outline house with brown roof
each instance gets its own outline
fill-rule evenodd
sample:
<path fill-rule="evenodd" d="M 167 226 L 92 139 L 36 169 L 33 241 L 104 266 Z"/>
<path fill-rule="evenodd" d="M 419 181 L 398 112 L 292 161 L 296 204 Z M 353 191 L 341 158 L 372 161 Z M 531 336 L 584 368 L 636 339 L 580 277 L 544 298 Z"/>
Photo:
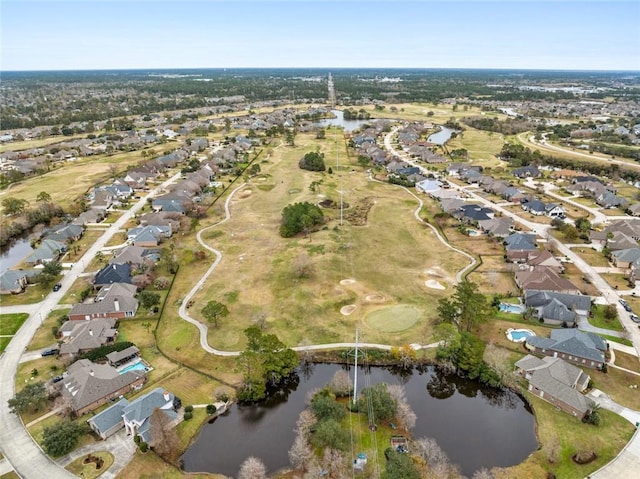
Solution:
<path fill-rule="evenodd" d="M 515 272 L 515 281 L 519 288 L 524 291 L 531 289 L 542 291 L 553 291 L 568 294 L 580 294 L 580 290 L 570 281 L 558 275 L 553 268 L 540 266 L 536 267 L 532 267 L 528 270 Z"/>
<path fill-rule="evenodd" d="M 67 315 L 70 321 L 78 321 L 91 320 L 99 318 L 121 319 L 134 317 L 138 308 L 138 300 L 134 297 L 137 290 L 137 286 L 127 283 L 111 283 L 103 286 L 96 296 L 93 302 L 75 304 Z"/>
<path fill-rule="evenodd" d="M 560 409 L 581 419 L 593 408 L 593 402 L 582 394 L 589 384 L 590 376 L 584 373 L 581 369 L 558 358 L 546 357 L 540 359 L 530 354 L 515 363 L 517 373 L 529 381 L 528 391 Z"/>
<path fill-rule="evenodd" d="M 67 370 L 67 374 L 62 381 L 61 394 L 69 403 L 72 409 L 77 416 L 85 414 L 135 389 L 140 389 L 146 380 L 145 372 L 139 370 L 131 371 L 119 374 L 117 370 L 110 365 L 93 363 L 87 359 L 81 359 L 70 365 Z"/>

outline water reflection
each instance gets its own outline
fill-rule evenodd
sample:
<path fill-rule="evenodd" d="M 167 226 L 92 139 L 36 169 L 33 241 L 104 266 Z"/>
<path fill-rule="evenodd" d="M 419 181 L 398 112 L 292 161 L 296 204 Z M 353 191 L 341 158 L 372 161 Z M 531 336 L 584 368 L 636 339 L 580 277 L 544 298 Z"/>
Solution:
<path fill-rule="evenodd" d="M 537 446 L 534 431 L 534 419 L 531 412 L 517 395 L 509 391 L 482 387 L 477 383 L 429 366 L 419 368 L 373 367 L 360 369 L 359 385 L 383 383 L 404 385 L 407 399 L 417 415 L 413 438 L 433 437 L 454 463 L 459 464 L 463 473 L 470 477 L 481 467 L 505 467 L 522 462 Z M 339 369 L 347 370 L 353 378 L 353 367 L 328 364 L 305 364 L 299 370 L 299 374 L 289 380 L 281 390 L 271 390 L 266 401 L 255 405 L 235 406 L 226 415 L 203 427 L 197 439 L 182 457 L 185 470 L 189 472 L 215 472 L 235 477 L 242 462 L 249 456 L 262 458 L 270 474 L 288 465 L 288 451 L 293 441 L 295 424 L 299 414 L 305 407 L 306 398 L 309 391 L 325 386 Z"/>

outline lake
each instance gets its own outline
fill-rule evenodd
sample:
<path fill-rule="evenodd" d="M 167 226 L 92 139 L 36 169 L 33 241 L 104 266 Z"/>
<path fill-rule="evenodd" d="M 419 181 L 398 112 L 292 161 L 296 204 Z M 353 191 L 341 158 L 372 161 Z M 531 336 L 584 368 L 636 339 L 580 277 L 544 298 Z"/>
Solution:
<path fill-rule="evenodd" d="M 357 129 L 366 124 L 370 124 L 376 119 L 364 120 L 345 120 L 342 111 L 338 110 L 330 110 L 337 118 L 330 118 L 317 121 L 312 124 L 315 126 L 325 128 L 329 126 L 335 126 L 343 128 L 346 131 L 352 131 Z"/>
<path fill-rule="evenodd" d="M 0 274 L 6 271 L 19 263 L 29 255 L 34 250 L 32 249 L 29 238 L 22 238 L 14 242 L 7 248 L 2 250 L 0 254 Z"/>
<path fill-rule="evenodd" d="M 537 448 L 534 416 L 519 396 L 510 391 L 482 387 L 479 383 L 437 371 L 432 367 L 411 370 L 403 375 L 393 374 L 389 368 L 371 367 L 368 378 L 361 372 L 358 379 L 360 385 L 383 383 L 404 385 L 407 398 L 417 416 L 416 426 L 412 431 L 413 438 L 433 437 L 454 463 L 458 464 L 465 475 L 469 476 L 482 467 L 505 467 L 520 463 Z M 188 472 L 215 472 L 235 477 L 243 461 L 250 456 L 260 457 L 270 473 L 289 466 L 288 451 L 293 442 L 295 424 L 299 414 L 305 407 L 307 393 L 328 383 L 341 365 L 318 364 L 296 377 L 261 404 L 246 406 L 235 405 L 224 415 L 203 427 L 195 441 L 182 457 L 184 470 Z"/>
<path fill-rule="evenodd" d="M 446 143 L 451 137 L 452 133 L 457 131 L 443 126 L 439 131 L 431 135 L 427 138 L 427 142 L 438 145 L 442 145 Z"/>

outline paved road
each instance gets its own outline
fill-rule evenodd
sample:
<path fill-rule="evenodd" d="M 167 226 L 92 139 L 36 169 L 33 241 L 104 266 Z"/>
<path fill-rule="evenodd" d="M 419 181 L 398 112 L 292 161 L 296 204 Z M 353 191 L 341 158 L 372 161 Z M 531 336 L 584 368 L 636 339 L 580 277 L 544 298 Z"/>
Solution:
<path fill-rule="evenodd" d="M 178 173 L 150 192 L 147 196 L 142 198 L 109 227 L 89 248 L 85 254 L 63 277 L 60 290 L 49 294 L 43 301 L 34 305 L 28 305 L 30 316 L 12 339 L 0 360 L 0 425 L 0 447 L 7 460 L 21 477 L 28 479 L 38 479 L 43 478 L 52 479 L 76 477 L 60 467 L 47 456 L 33 440 L 18 416 L 10 413 L 7 401 L 14 396 L 15 375 L 21 356 L 45 317 L 56 308 L 57 304 L 71 287 L 78 276 L 82 273 L 83 265 L 89 264 L 96 254 L 130 218 L 145 205 L 147 197 L 154 196 L 180 177 Z"/>

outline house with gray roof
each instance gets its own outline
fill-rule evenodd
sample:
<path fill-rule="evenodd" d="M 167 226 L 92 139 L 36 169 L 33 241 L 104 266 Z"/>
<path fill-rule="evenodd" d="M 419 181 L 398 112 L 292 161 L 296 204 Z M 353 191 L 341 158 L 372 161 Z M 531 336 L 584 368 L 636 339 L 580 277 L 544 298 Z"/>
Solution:
<path fill-rule="evenodd" d="M 116 283 L 126 283 L 131 284 L 131 266 L 126 263 L 122 264 L 111 264 L 107 265 L 96 273 L 93 283 L 95 288 L 96 287 Z"/>
<path fill-rule="evenodd" d="M 45 233 L 45 238 L 67 243 L 79 240 L 82 236 L 84 232 L 84 227 L 76 224 L 69 224 L 59 225 L 55 226 Z"/>
<path fill-rule="evenodd" d="M 625 249 L 614 251 L 612 251 L 611 255 L 612 263 L 617 267 L 626 269 L 631 268 L 634 263 L 638 263 L 640 260 L 640 247 L 634 247 L 632 248 Z"/>
<path fill-rule="evenodd" d="M 635 203 L 627 207 L 626 212 L 630 215 L 635 217 L 640 216 L 640 203 Z"/>
<path fill-rule="evenodd" d="M 153 247 L 157 246 L 163 238 L 168 238 L 172 235 L 171 226 L 163 225 L 147 225 L 130 229 L 127 233 L 127 240 L 135 246 L 149 247 Z"/>
<path fill-rule="evenodd" d="M 31 279 L 42 272 L 39 270 L 8 270 L 1 274 L 0 275 L 0 294 L 17 294 L 22 293 Z"/>
<path fill-rule="evenodd" d="M 175 396 L 171 393 L 161 388 L 157 388 L 133 401 L 123 409 L 123 415 L 124 425 L 127 433 L 133 436 L 138 435 L 147 443 L 152 443 L 153 439 L 151 436 L 150 425 L 150 419 L 155 409 L 159 409 L 169 417 L 172 421 L 176 420 L 178 416 L 174 407 L 174 400 Z"/>
<path fill-rule="evenodd" d="M 490 235 L 495 237 L 504 238 L 508 236 L 513 232 L 514 228 L 514 219 L 507 217 L 501 217 L 478 221 L 478 226 L 486 233 Z"/>
<path fill-rule="evenodd" d="M 71 358 L 83 353 L 97 348 L 109 343 L 114 342 L 117 337 L 116 320 L 109 318 L 103 318 L 89 321 L 67 321 L 60 327 L 59 331 L 64 341 L 60 347 L 60 357 L 64 359 Z"/>
<path fill-rule="evenodd" d="M 516 371 L 529 381 L 528 391 L 544 400 L 570 414 L 581 419 L 593 408 L 593 402 L 582 394 L 589 384 L 590 377 L 579 368 L 568 363 L 559 358 L 545 357 L 540 359 L 530 354 L 515 363 Z"/>
<path fill-rule="evenodd" d="M 541 171 L 535 166 L 528 165 L 524 167 L 513 169 L 513 175 L 519 178 L 529 178 L 527 177 L 536 178 L 542 176 Z"/>
<path fill-rule="evenodd" d="M 87 359 L 81 359 L 70 365 L 67 370 L 67 375 L 63 378 L 61 391 L 62 395 L 68 402 L 76 415 L 80 416 L 114 399 L 135 389 L 140 389 L 146 380 L 146 374 L 142 371 L 128 371 L 120 375 L 116 369 L 109 365 L 93 363 Z"/>
<path fill-rule="evenodd" d="M 95 415 L 87 421 L 91 429 L 101 438 L 105 440 L 125 426 L 122 418 L 123 410 L 129 403 L 126 398 L 121 398 L 117 403 Z"/>
<path fill-rule="evenodd" d="M 99 318 L 110 318 L 114 320 L 134 317 L 139 306 L 138 301 L 135 297 L 137 287 L 129 283 L 112 283 L 102 287 L 96 296 L 93 302 L 75 304 L 67 315 L 70 321 L 87 321 Z"/>
<path fill-rule="evenodd" d="M 25 264 L 30 265 L 37 265 L 55 261 L 68 249 L 65 243 L 51 239 L 44 239 L 35 251 L 25 260 Z"/>
<path fill-rule="evenodd" d="M 109 262 L 109 264 L 120 264 L 127 263 L 135 267 L 145 264 L 155 264 L 160 258 L 160 249 L 149 248 L 131 245 L 118 250 L 114 251 L 114 257 Z"/>
<path fill-rule="evenodd" d="M 465 204 L 460 206 L 457 210 L 452 213 L 454 217 L 455 217 L 461 221 L 470 224 L 477 224 L 479 221 L 486 220 L 493 218 L 495 213 L 492 209 L 476 204 Z"/>
<path fill-rule="evenodd" d="M 604 191 L 596 197 L 595 202 L 599 205 L 607 209 L 618 207 L 622 208 L 626 208 L 628 201 L 624 198 L 618 196 L 610 191 Z"/>
<path fill-rule="evenodd" d="M 537 249 L 536 238 L 536 234 L 518 233 L 514 233 L 505 238 L 504 242 L 506 251 L 529 251 Z"/>
<path fill-rule="evenodd" d="M 538 336 L 532 336 L 527 338 L 525 342 L 525 346 L 528 350 L 537 355 L 548 356 L 561 359 L 577 365 L 594 369 L 601 369 L 605 363 L 605 354 L 608 349 L 608 345 L 604 339 L 595 333 L 580 331 L 576 329 L 557 329 L 551 331 L 551 338 L 545 338 Z"/>
<path fill-rule="evenodd" d="M 106 355 L 107 360 L 110 365 L 114 367 L 120 366 L 140 356 L 140 350 L 135 346 L 131 346 L 120 351 L 114 351 Z"/>
<path fill-rule="evenodd" d="M 524 306 L 535 309 L 535 316 L 541 319 L 547 324 L 573 326 L 581 318 L 585 318 L 589 313 L 591 306 L 591 301 L 589 296 L 560 293 L 549 291 L 526 290 L 525 295 Z"/>

